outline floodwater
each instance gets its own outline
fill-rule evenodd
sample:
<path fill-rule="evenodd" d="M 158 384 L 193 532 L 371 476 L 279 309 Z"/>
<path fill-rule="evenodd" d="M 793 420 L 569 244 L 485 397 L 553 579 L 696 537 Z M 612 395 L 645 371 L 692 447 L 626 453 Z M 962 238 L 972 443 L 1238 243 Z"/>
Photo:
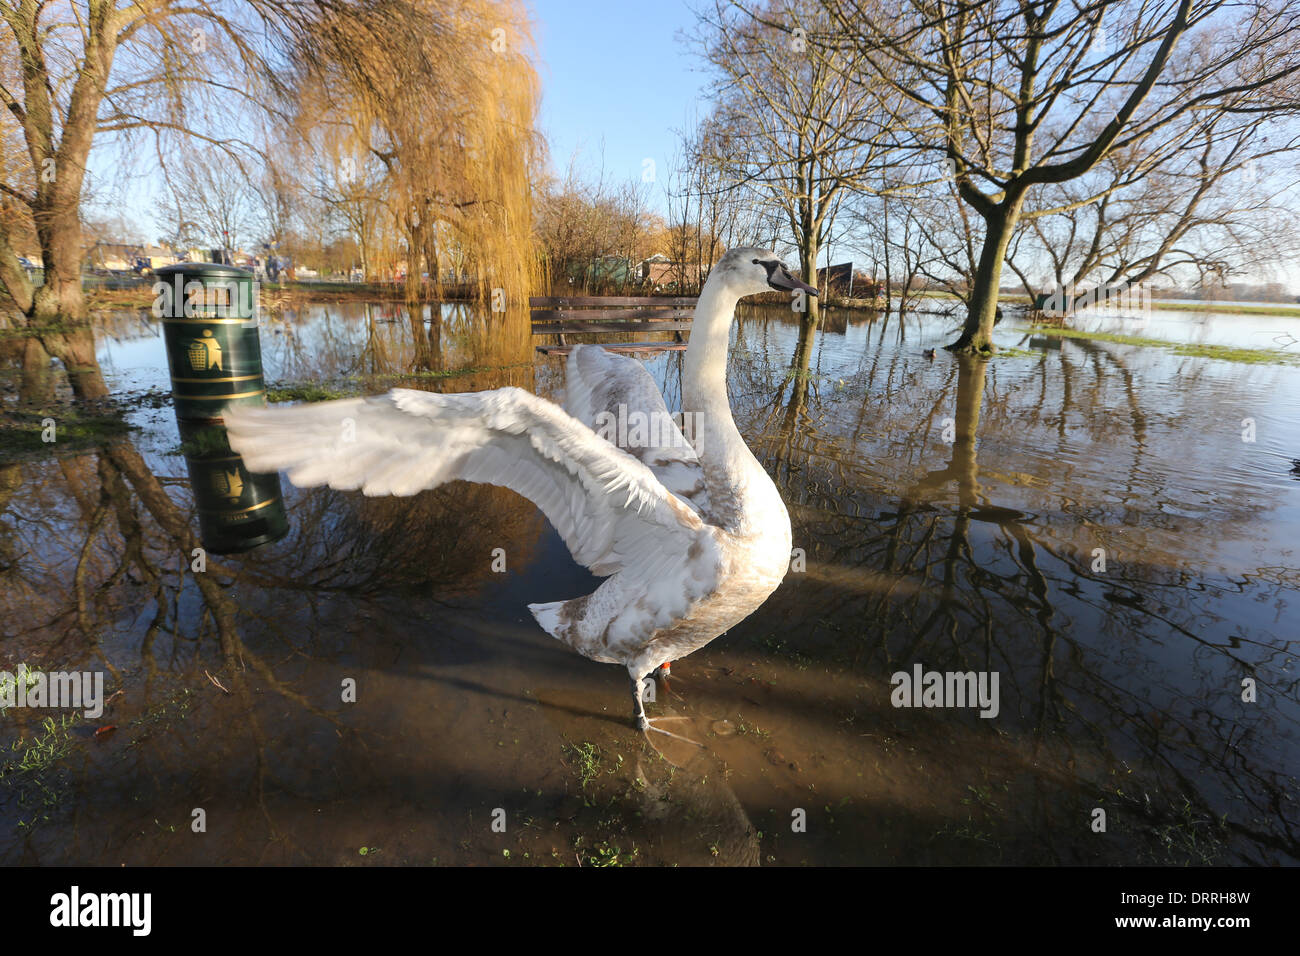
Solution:
<path fill-rule="evenodd" d="M 1295 863 L 1300 861 L 1296 590 L 1300 577 L 1300 370 L 1031 333 L 1011 314 L 996 336 L 1023 351 L 981 363 L 923 351 L 952 339 L 951 319 L 830 313 L 824 331 L 802 342 L 793 315 L 780 309 L 750 309 L 736 323 L 729 385 L 739 427 L 779 485 L 794 521 L 795 566 L 780 589 L 745 622 L 680 663 L 648 713 L 674 715 L 703 750 L 633 731 L 624 671 L 574 655 L 538 629 L 524 605 L 585 594 L 595 586 L 533 505 L 503 489 L 458 484 L 403 500 L 283 485 L 291 531 L 280 541 L 191 570 L 196 507 L 170 406 L 161 331 L 141 315 L 108 315 L 99 333 L 101 367 L 114 391 L 132 397 L 135 432 L 100 447 L 27 454 L 0 467 L 0 669 L 101 670 L 112 701 L 102 716 L 42 725 L 49 713 L 11 708 L 0 719 L 0 863 L 436 865 Z M 413 318 L 401 307 L 311 306 L 261 323 L 268 384 L 380 390 L 396 385 L 455 391 L 514 385 L 561 397 L 563 361 L 532 356 L 525 316 L 481 317 L 459 305 Z M 1285 350 L 1297 319 L 1155 313 L 1141 335 Z M 917 670 L 997 675 L 996 716 L 971 707 L 894 707 L 892 674 Z M 677 408 L 681 355 L 663 352 L 646 363 Z M 15 401 L 19 348 L 2 358 L 5 403 Z"/>

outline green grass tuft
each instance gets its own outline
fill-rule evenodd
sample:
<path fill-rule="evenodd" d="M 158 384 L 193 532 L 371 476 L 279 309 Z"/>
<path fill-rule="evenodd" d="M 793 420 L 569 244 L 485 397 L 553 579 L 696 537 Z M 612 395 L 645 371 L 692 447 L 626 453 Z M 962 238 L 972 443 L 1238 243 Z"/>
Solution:
<path fill-rule="evenodd" d="M 1238 348 L 1219 345 L 1185 344 L 1138 336 L 1047 327 L 1035 327 L 1034 333 L 1072 339 L 1080 339 L 1170 350 L 1175 354 L 1193 357 L 1208 358 L 1250 364 L 1300 365 L 1300 354 L 1292 354 L 1273 350 Z"/>

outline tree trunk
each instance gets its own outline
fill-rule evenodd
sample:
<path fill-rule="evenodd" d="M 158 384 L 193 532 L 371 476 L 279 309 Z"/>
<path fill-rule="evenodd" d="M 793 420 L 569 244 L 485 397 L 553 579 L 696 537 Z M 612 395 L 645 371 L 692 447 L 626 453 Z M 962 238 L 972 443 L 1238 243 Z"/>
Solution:
<path fill-rule="evenodd" d="M 978 481 L 977 446 L 976 442 L 985 383 L 987 362 L 963 356 L 958 359 L 958 379 L 955 424 L 955 437 L 949 469 L 958 483 L 959 500 L 964 507 L 977 506 L 980 492 Z"/>
<path fill-rule="evenodd" d="M 56 209 L 44 217 L 39 209 L 34 209 L 44 268 L 44 284 L 35 290 L 28 322 L 49 354 L 59 359 L 65 367 L 74 395 L 80 400 L 99 400 L 109 394 L 97 361 L 94 338 L 81 281 L 82 236 L 76 205 L 57 201 Z"/>
<path fill-rule="evenodd" d="M 986 232 L 968 306 L 968 312 L 961 335 L 957 340 L 946 347 L 949 351 L 986 355 L 993 351 L 991 338 L 998 300 L 1001 273 L 1007 248 L 1017 222 L 1023 197 L 1018 197 L 995 208 L 993 215 L 986 218 Z"/>
<path fill-rule="evenodd" d="M 884 248 L 885 310 L 886 315 L 890 314 L 892 303 L 892 287 L 891 260 L 889 236 L 888 200 L 886 196 L 883 202 L 882 224 L 883 228 Z M 902 317 L 902 309 L 900 305 L 900 321 Z"/>
<path fill-rule="evenodd" d="M 816 262 L 820 251 L 815 234 L 810 230 L 801 237 L 799 248 L 801 278 L 811 285 L 817 285 L 817 273 Z M 804 295 L 805 310 L 801 317 L 801 325 L 806 329 L 813 329 L 817 327 L 820 314 L 818 296 Z"/>
<path fill-rule="evenodd" d="M 437 226 L 436 222 L 429 227 L 425 250 L 426 267 L 430 277 L 431 292 L 432 300 L 435 304 L 435 314 L 437 310 L 437 304 L 443 300 L 444 296 L 441 274 L 440 262 L 437 249 Z"/>
<path fill-rule="evenodd" d="M 417 304 L 420 299 L 420 286 L 421 260 L 423 245 L 421 226 L 412 225 L 408 223 L 407 243 L 408 241 L 407 270 L 405 286 L 405 299 L 408 307 Z"/>
<path fill-rule="evenodd" d="M 22 345 L 21 376 L 19 391 L 19 400 L 20 404 L 38 407 L 46 406 L 53 398 L 53 378 L 50 364 L 51 356 L 39 339 L 32 337 L 25 340 Z"/>

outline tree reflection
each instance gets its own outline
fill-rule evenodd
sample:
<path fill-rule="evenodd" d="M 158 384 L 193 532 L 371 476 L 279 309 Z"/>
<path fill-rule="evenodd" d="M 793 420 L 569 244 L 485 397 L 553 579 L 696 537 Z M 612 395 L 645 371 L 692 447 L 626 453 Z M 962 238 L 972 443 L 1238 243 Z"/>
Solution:
<path fill-rule="evenodd" d="M 285 784 L 277 772 L 276 737 L 287 714 L 272 717 L 261 695 L 268 690 L 304 715 L 344 730 L 340 712 L 286 673 L 283 657 L 333 659 L 339 651 L 339 599 L 361 604 L 410 595 L 446 605 L 500 578 L 493 566 L 494 549 L 500 549 L 512 566 L 527 566 L 545 525 L 533 505 L 503 488 L 459 485 L 405 499 L 374 499 L 322 489 L 288 492 L 293 530 L 288 538 L 244 555 L 225 557 L 205 553 L 196 529 L 196 491 L 179 468 L 181 446 L 166 454 L 119 438 L 83 450 L 58 444 L 0 469 L 0 613 L 8 667 L 29 659 L 50 668 L 92 660 L 128 684 L 132 713 L 150 710 L 170 692 L 152 687 L 181 680 L 228 691 L 244 734 L 223 735 L 218 747 L 229 755 L 242 735 L 254 764 L 247 788 L 276 832 L 263 798 L 268 783 Z M 359 353 L 381 388 L 397 377 L 407 388 L 492 387 L 529 384 L 526 369 L 515 363 L 493 369 L 492 362 L 518 354 L 498 347 L 461 380 L 409 378 L 408 356 L 422 351 L 416 342 L 396 343 L 382 330 L 378 310 L 366 310 L 362 323 L 366 345 Z M 319 327 L 304 329 L 289 316 L 274 346 L 292 364 L 308 365 L 314 343 L 324 342 L 323 365 L 346 357 L 345 337 L 327 314 Z M 1 357 L 25 381 L 41 381 L 40 352 L 11 341 Z M 19 390 L 13 404 L 42 398 L 35 390 Z M 61 382 L 52 374 L 45 395 L 57 396 Z"/>
<path fill-rule="evenodd" d="M 1000 671 L 1005 721 L 1025 733 L 1031 760 L 1065 749 L 1080 775 L 1069 786 L 1094 789 L 1156 829 L 1239 835 L 1252 846 L 1297 855 L 1295 814 L 1282 797 L 1288 786 L 1283 768 L 1261 740 L 1243 786 L 1242 729 L 1215 716 L 1232 703 L 1241 676 L 1252 675 L 1285 696 L 1275 671 L 1266 676 L 1257 655 L 1236 650 L 1237 639 L 1207 638 L 1199 555 L 1176 546 L 1187 539 L 1166 530 L 1164 488 L 1152 482 L 1152 392 L 1142 392 L 1124 356 L 1095 342 L 1069 343 L 1026 367 L 961 357 L 931 367 L 902 349 L 876 348 L 888 324 L 879 322 L 855 369 L 816 374 L 826 346 L 788 332 L 789 374 L 767 372 L 755 342 L 778 316 L 747 321 L 741 343 L 758 360 L 736 372 L 735 393 L 749 394 L 764 377 L 774 385 L 746 428 L 791 508 L 796 545 L 808 548 L 809 572 L 791 575 L 778 597 L 786 619 L 809 622 L 799 650 L 849 664 L 882 681 L 897 668 Z M 1055 433 L 1061 442 L 1055 454 L 1027 466 L 1004 453 L 1013 428 L 1015 435 Z M 1151 796 L 1138 806 L 1106 785 L 1107 775 L 1140 766 Z M 1235 525 L 1253 520 L 1267 500 L 1219 502 Z M 1290 705 L 1250 719 L 1279 733 L 1297 721 Z M 1177 681 L 1163 661 L 1165 641 L 1185 648 Z M 1220 825 L 1212 819 L 1244 799 L 1253 809 Z M 990 480 L 981 447 L 991 434 L 996 445 Z M 1184 681 L 1190 677 L 1200 687 L 1191 705 Z M 1243 639 L 1263 650 L 1271 640 L 1262 635 Z M 1115 510 L 1113 499 L 1137 503 Z"/>

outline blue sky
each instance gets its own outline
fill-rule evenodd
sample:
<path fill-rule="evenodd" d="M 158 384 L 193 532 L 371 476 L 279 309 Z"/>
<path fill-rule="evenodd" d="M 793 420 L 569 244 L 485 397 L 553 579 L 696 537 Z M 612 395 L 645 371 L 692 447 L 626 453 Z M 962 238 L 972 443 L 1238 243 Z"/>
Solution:
<path fill-rule="evenodd" d="M 530 0 L 543 94 L 540 124 L 550 143 L 553 169 L 562 176 L 576 150 L 579 169 L 594 172 L 600 169 L 603 149 L 604 168 L 611 180 L 641 179 L 644 158 L 653 159 L 660 174 L 665 170 L 678 141 L 675 131 L 685 128 L 707 81 L 700 60 L 676 34 L 693 27 L 696 18 L 685 3 L 594 2 L 590 0 Z M 655 188 L 652 202 L 662 204 L 662 190 Z"/>

